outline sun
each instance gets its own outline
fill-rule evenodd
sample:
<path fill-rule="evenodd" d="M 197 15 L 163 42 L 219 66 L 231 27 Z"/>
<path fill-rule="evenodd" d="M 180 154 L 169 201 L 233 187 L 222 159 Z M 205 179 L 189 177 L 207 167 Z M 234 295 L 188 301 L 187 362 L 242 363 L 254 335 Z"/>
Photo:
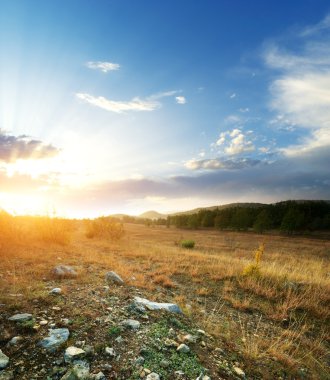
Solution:
<path fill-rule="evenodd" d="M 0 203 L 2 208 L 6 211 L 13 215 L 45 215 L 49 214 L 49 210 L 47 210 L 47 203 L 46 199 L 38 194 L 31 194 L 9 193 L 0 193 Z"/>

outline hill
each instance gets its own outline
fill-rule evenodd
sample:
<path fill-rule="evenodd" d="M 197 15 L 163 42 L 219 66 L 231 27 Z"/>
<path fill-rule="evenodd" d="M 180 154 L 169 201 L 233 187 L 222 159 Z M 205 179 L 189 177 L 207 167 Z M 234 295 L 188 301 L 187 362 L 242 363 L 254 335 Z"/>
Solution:
<path fill-rule="evenodd" d="M 150 219 L 154 220 L 155 219 L 166 218 L 167 216 L 166 214 L 162 214 L 156 211 L 150 210 L 152 211 L 149 211 L 145 212 L 138 216 L 140 218 Z"/>

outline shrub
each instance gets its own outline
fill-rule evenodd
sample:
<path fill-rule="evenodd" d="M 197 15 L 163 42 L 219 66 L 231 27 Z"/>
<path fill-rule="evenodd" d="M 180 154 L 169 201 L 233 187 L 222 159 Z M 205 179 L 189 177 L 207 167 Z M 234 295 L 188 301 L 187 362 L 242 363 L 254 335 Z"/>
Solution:
<path fill-rule="evenodd" d="M 116 219 L 107 217 L 100 217 L 93 220 L 88 220 L 86 223 L 86 237 L 89 238 L 99 237 L 103 238 L 107 238 L 111 240 L 118 240 L 123 237 L 124 231 L 123 224 L 117 221 Z"/>
<path fill-rule="evenodd" d="M 254 255 L 255 260 L 254 263 L 252 263 L 246 266 L 243 271 L 243 276 L 259 276 L 260 274 L 260 264 L 261 258 L 264 252 L 265 247 L 264 243 L 261 243 L 258 248 L 258 249 L 255 250 Z"/>
<path fill-rule="evenodd" d="M 182 240 L 180 243 L 181 247 L 184 248 L 189 249 L 193 249 L 195 245 L 195 241 L 193 240 Z"/>
<path fill-rule="evenodd" d="M 71 239 L 71 234 L 73 226 L 70 220 L 62 219 L 58 218 L 44 217 L 37 217 L 35 220 L 35 225 L 34 225 L 36 236 L 39 239 L 47 243 L 57 243 L 55 244 L 65 245 L 69 243 Z"/>

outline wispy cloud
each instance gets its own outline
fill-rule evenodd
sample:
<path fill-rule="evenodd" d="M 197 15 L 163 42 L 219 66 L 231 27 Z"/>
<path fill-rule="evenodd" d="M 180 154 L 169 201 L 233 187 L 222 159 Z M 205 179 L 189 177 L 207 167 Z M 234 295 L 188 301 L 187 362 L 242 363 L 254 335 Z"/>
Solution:
<path fill-rule="evenodd" d="M 233 99 L 237 96 L 236 93 L 232 93 L 229 97 L 231 98 L 229 99 Z"/>
<path fill-rule="evenodd" d="M 186 104 L 187 102 L 186 98 L 183 96 L 177 96 L 176 98 L 175 96 L 176 103 L 179 104 Z"/>
<path fill-rule="evenodd" d="M 330 145 L 330 14 L 325 19 L 315 26 L 310 26 L 296 37 L 301 46 L 299 54 L 283 47 L 273 46 L 265 52 L 265 61 L 268 66 L 281 70 L 278 78 L 273 81 L 270 88 L 272 97 L 271 106 L 280 115 L 275 119 L 278 125 L 282 119 L 287 126 L 306 129 L 305 137 L 295 144 L 282 150 L 286 155 L 300 155 L 311 149 Z"/>
<path fill-rule="evenodd" d="M 91 69 L 99 70 L 105 73 L 112 71 L 119 70 L 120 66 L 120 65 L 116 63 L 97 61 L 90 61 L 86 63 L 86 66 Z"/>
<path fill-rule="evenodd" d="M 0 160 L 5 162 L 10 163 L 17 161 L 19 159 L 40 159 L 52 157 L 58 154 L 59 150 L 52 145 L 43 143 L 42 141 L 33 139 L 31 137 L 24 135 L 17 136 L 9 135 L 0 130 Z"/>
<path fill-rule="evenodd" d="M 85 102 L 108 111 L 119 113 L 123 113 L 129 111 L 153 111 L 161 107 L 159 99 L 175 95 L 178 91 L 168 91 L 154 94 L 144 99 L 140 99 L 139 97 L 135 97 L 128 101 L 119 101 L 111 100 L 101 96 L 97 97 L 86 93 L 77 93 L 76 96 Z"/>
<path fill-rule="evenodd" d="M 190 160 L 185 163 L 185 167 L 192 170 L 220 170 L 222 169 L 227 170 L 236 170 L 245 168 L 255 166 L 261 162 L 260 160 L 248 158 L 240 158 L 235 160 L 229 159 L 214 158 L 212 159 L 194 159 Z"/>
<path fill-rule="evenodd" d="M 129 101 L 116 101 L 107 99 L 101 96 L 97 97 L 90 95 L 86 93 L 77 93 L 76 96 L 85 102 L 108 111 L 118 113 L 122 113 L 128 111 L 152 111 L 161 107 L 159 102 L 155 100 L 145 99 L 141 99 L 137 97 L 134 98 Z"/>

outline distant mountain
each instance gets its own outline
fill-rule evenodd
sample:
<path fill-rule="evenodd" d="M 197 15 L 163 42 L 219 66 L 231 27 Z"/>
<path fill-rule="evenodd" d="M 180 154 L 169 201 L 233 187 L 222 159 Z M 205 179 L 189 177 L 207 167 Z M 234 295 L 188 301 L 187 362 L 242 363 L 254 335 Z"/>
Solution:
<path fill-rule="evenodd" d="M 167 218 L 167 215 L 159 213 L 159 212 L 151 210 L 152 211 L 149 211 L 145 212 L 138 216 L 140 218 L 150 219 L 153 220 L 161 218 Z"/>

